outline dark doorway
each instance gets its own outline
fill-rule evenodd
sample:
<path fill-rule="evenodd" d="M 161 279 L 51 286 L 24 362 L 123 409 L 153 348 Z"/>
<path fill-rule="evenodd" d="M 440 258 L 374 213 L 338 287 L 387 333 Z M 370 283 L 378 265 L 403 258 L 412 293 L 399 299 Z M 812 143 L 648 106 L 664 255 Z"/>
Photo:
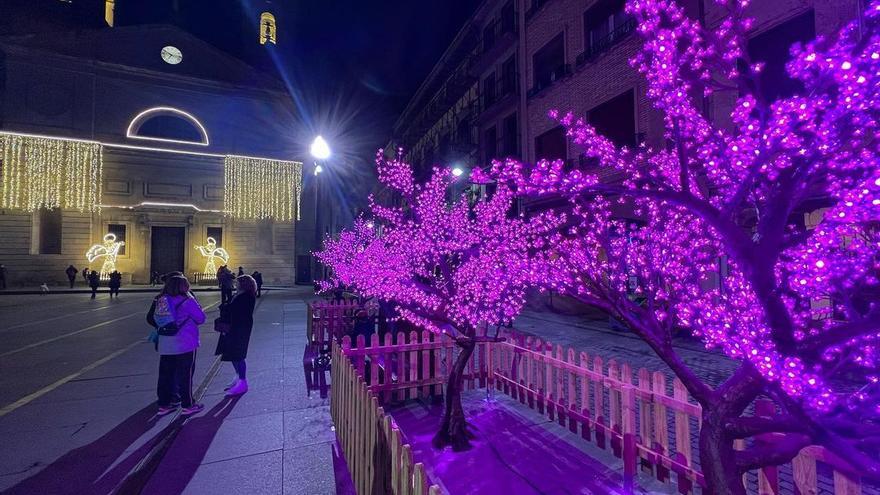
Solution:
<path fill-rule="evenodd" d="M 183 272 L 184 268 L 185 254 L 184 250 L 185 244 L 185 227 L 152 227 L 151 244 L 151 272 L 154 271 L 163 274 L 173 271 L 178 271 Z"/>
<path fill-rule="evenodd" d="M 312 284 L 311 263 L 311 256 L 307 255 L 297 255 L 296 276 L 296 284 Z"/>

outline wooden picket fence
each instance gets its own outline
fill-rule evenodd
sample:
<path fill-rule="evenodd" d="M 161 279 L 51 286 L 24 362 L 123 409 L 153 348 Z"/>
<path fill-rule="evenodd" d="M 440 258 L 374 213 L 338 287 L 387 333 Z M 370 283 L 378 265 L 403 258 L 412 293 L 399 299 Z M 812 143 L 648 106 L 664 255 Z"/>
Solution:
<path fill-rule="evenodd" d="M 709 493 L 698 465 L 697 439 L 702 418 L 701 409 L 677 378 L 669 382 L 665 373 L 643 369 L 634 370 L 629 364 L 592 356 L 510 331 L 503 332 L 504 342 L 478 344 L 465 373 L 465 389 L 494 387 L 563 427 L 623 460 L 624 489 L 633 489 L 639 476 L 651 476 L 664 483 L 673 484 L 679 493 Z M 416 331 L 381 337 L 374 335 L 368 344 L 360 335 L 354 343 L 346 336 L 334 347 L 331 404 L 334 421 L 359 493 L 441 493 L 425 491 L 424 468 L 412 463 L 411 450 L 382 406 L 394 401 L 440 395 L 458 349 L 449 336 Z M 818 445 L 804 448 L 789 466 L 764 468 L 755 473 L 758 485 L 749 492 L 770 495 L 793 492 L 801 495 L 823 493 L 819 485 L 833 485 L 834 495 L 856 495 L 863 492 L 858 476 L 844 460 Z M 754 407 L 756 416 L 774 415 L 773 404 L 763 400 Z M 392 472 L 387 492 L 372 490 L 385 472 Z M 756 438 L 754 442 L 773 442 L 773 435 Z M 736 447 L 746 448 L 741 440 Z"/>
<path fill-rule="evenodd" d="M 693 402 L 682 382 L 676 378 L 669 384 L 664 373 L 643 368 L 635 370 L 628 364 L 563 348 L 530 336 L 508 332 L 505 341 L 497 344 L 491 355 L 496 359 L 489 364 L 494 369 L 496 387 L 520 402 L 603 449 L 610 446 L 612 453 L 624 461 L 624 488 L 632 488 L 640 471 L 663 482 L 675 484 L 679 493 L 708 492 L 703 475 L 694 462 L 698 455 L 697 437 L 703 415 L 700 405 Z M 821 446 L 811 446 L 802 450 L 790 465 L 790 482 L 795 494 L 820 494 L 820 481 L 831 481 L 835 495 L 854 495 L 862 493 L 862 486 L 856 473 L 847 462 Z M 765 467 L 757 472 L 757 494 L 774 495 L 784 493 L 780 466 Z M 776 413 L 771 401 L 758 401 L 755 408 L 755 415 L 771 417 Z M 821 480 L 818 467 L 822 463 L 831 473 L 830 480 Z M 757 437 L 756 442 L 774 442 L 774 434 Z M 747 446 L 740 440 L 735 447 L 743 449 Z"/>
<path fill-rule="evenodd" d="M 325 300 L 313 301 L 307 305 L 307 336 L 309 344 L 329 344 L 330 340 L 339 339 L 352 331 L 355 313 L 360 309 L 366 309 L 371 317 L 375 318 L 378 311 L 377 305 L 373 303 L 362 305 L 355 299 L 350 300 Z"/>
<path fill-rule="evenodd" d="M 390 415 L 386 415 L 376 393 L 369 390 L 363 376 L 344 354 L 343 348 L 334 343 L 332 353 L 334 365 L 331 374 L 333 390 L 331 397 L 331 415 L 336 428 L 337 437 L 350 471 L 357 494 L 396 495 L 441 495 L 439 485 L 430 484 L 423 463 L 414 463 L 411 446 L 405 442 L 402 434 Z"/>

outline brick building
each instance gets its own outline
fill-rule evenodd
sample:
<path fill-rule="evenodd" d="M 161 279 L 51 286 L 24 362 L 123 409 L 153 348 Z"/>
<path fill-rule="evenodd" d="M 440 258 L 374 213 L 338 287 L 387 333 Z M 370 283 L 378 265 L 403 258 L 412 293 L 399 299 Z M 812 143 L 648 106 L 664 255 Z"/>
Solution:
<path fill-rule="evenodd" d="M 664 146 L 662 118 L 646 98 L 644 80 L 629 64 L 629 60 L 641 47 L 634 20 L 624 12 L 625 0 L 485 0 L 455 40 L 472 39 L 470 52 L 461 44 L 446 54 L 408 106 L 395 128 L 394 143 L 406 147 L 410 161 L 417 167 L 434 163 L 454 164 L 443 151 L 443 136 L 455 136 L 470 121 L 474 141 L 465 166 L 486 166 L 492 158 L 515 156 L 533 163 L 538 158 L 561 159 L 580 164 L 581 151 L 567 140 L 561 127 L 547 117 L 548 110 L 557 109 L 585 116 L 599 131 L 620 145 Z M 798 85 L 789 79 L 784 70 L 790 44 L 833 32 L 861 14 L 862 0 L 782 0 L 752 2 L 749 14 L 757 20 L 748 47 L 753 59 L 767 62 L 761 86 L 771 99 L 795 91 Z M 460 99 L 460 107 L 470 109 L 451 119 L 428 104 L 442 94 L 443 89 L 431 81 L 452 52 L 456 53 L 458 66 L 468 68 L 468 103 Z M 683 0 L 690 15 L 711 26 L 719 24 L 722 11 L 710 0 Z M 726 119 L 736 94 L 717 93 L 704 101 L 706 112 L 721 123 Z M 414 125 L 413 115 L 425 115 L 424 124 Z"/>

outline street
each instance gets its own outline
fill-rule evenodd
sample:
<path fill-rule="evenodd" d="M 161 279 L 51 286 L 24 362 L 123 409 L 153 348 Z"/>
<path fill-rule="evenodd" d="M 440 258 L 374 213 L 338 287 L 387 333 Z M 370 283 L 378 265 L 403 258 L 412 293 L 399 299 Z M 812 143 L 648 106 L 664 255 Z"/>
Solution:
<path fill-rule="evenodd" d="M 206 411 L 186 420 L 174 414 L 160 418 L 155 417 L 157 354 L 145 339 L 149 332 L 145 318 L 153 293 L 129 293 L 114 301 L 103 293 L 94 301 L 84 294 L 0 296 L 0 433 L 5 447 L 0 452 L 0 490 L 4 493 L 132 493 L 215 493 L 224 488 L 230 493 L 336 493 L 328 399 L 306 398 L 301 360 L 305 334 L 305 291 L 271 291 L 258 301 L 248 363 L 252 391 L 237 399 L 224 398 L 223 386 L 234 376 L 230 365 L 216 361 L 213 353 L 217 338 L 210 323 L 216 318 L 219 293 L 196 293 L 209 318 L 201 328 L 201 344 L 194 377 L 195 394 L 205 405 Z"/>

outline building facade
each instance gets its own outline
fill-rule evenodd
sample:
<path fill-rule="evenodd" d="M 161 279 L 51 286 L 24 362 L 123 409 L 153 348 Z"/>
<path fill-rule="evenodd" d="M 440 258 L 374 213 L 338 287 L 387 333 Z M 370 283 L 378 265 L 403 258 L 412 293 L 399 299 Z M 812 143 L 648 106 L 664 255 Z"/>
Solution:
<path fill-rule="evenodd" d="M 586 118 L 595 128 L 619 145 L 635 146 L 641 143 L 661 148 L 665 143 L 662 118 L 646 97 L 646 83 L 629 62 L 640 48 L 635 22 L 624 10 L 626 0 L 485 0 L 455 40 L 471 37 L 471 51 L 449 49 L 398 122 L 393 141 L 409 150 L 407 156 L 416 167 L 432 162 L 452 166 L 453 162 L 444 158 L 441 135 L 455 135 L 464 118 L 448 119 L 446 114 L 433 110 L 430 103 L 442 93 L 444 87 L 431 79 L 448 60 L 449 53 L 460 53 L 456 61 L 471 77 L 469 113 L 463 114 L 476 130 L 468 167 L 485 167 L 493 158 L 516 157 L 532 162 L 540 158 L 560 159 L 586 167 L 580 149 L 566 138 L 563 128 L 547 117 L 550 110 L 571 111 Z M 833 32 L 861 14 L 862 0 L 782 0 L 751 3 L 748 12 L 756 21 L 747 49 L 754 60 L 765 62 L 762 85 L 770 98 L 792 93 L 798 85 L 789 79 L 784 69 L 791 44 Z M 711 27 L 720 24 L 722 11 L 714 2 L 706 0 L 682 0 L 690 16 Z M 704 100 L 705 111 L 720 124 L 726 121 L 737 94 L 718 93 Z M 421 122 L 412 115 L 425 115 Z"/>
<path fill-rule="evenodd" d="M 167 24 L 56 32 L 52 34 L 10 36 L 0 39 L 0 142 L 3 147 L 0 190 L 0 260 L 6 267 L 10 285 L 62 281 L 66 266 L 99 270 L 115 249 L 116 267 L 128 281 L 146 283 L 153 272 L 181 271 L 198 279 L 210 274 L 212 258 L 214 266 L 224 265 L 221 247 L 229 256 L 228 265 L 262 272 L 267 283 L 292 284 L 295 274 L 294 224 L 300 212 L 301 164 L 292 160 L 296 147 L 287 136 L 296 118 L 295 108 L 281 83 L 178 28 Z M 101 246 L 110 234 L 122 245 Z M 94 245 L 94 258 L 90 263 L 85 256 Z M 261 37 L 252 43 L 274 43 Z"/>

